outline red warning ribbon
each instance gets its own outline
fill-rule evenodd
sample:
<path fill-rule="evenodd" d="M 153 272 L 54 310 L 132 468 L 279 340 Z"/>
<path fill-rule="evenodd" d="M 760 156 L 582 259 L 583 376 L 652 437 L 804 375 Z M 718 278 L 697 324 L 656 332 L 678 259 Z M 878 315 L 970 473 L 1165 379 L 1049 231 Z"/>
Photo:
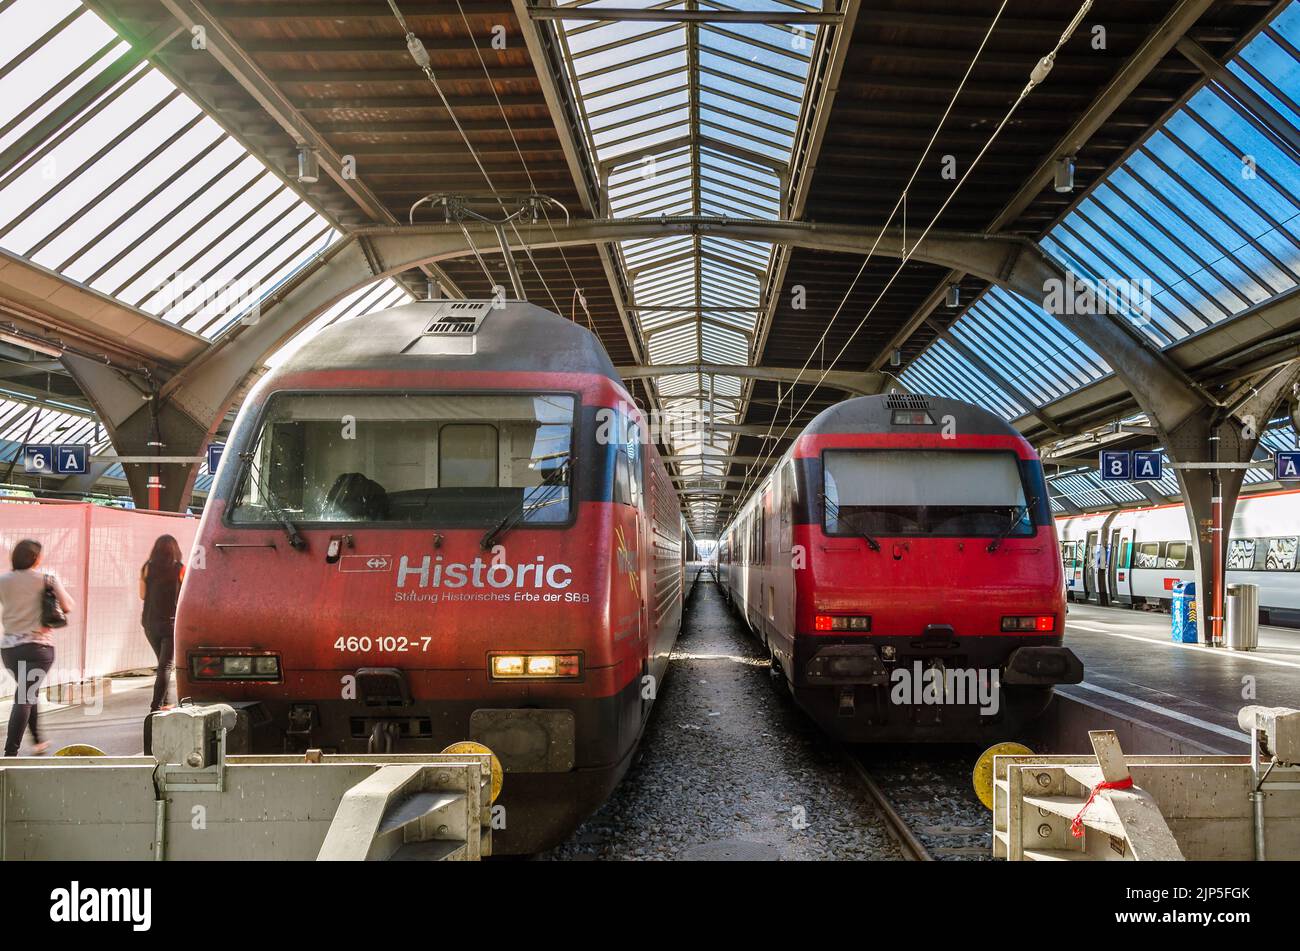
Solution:
<path fill-rule="evenodd" d="M 1073 837 L 1078 838 L 1082 837 L 1084 828 L 1083 819 L 1084 815 L 1100 791 L 1105 790 L 1117 790 L 1133 788 L 1134 782 L 1132 776 L 1125 779 L 1112 782 L 1103 781 L 1094 786 L 1089 797 L 1072 821 L 1070 828 Z"/>

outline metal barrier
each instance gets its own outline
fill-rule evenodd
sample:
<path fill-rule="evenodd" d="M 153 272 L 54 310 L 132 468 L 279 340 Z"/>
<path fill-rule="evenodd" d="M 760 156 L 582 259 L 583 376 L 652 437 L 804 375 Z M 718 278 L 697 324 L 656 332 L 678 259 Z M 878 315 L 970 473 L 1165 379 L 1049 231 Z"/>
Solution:
<path fill-rule="evenodd" d="M 492 754 L 326 755 L 315 749 L 302 756 L 225 756 L 225 730 L 233 723 L 234 711 L 224 705 L 177 708 L 154 716 L 153 733 L 154 756 L 17 758 L 0 761 L 0 860 L 378 860 L 476 860 L 491 854 Z"/>
<path fill-rule="evenodd" d="M 1091 732 L 1094 756 L 996 755 L 993 759 L 993 857 L 1032 861 L 1120 860 L 1209 860 L 1294 859 L 1300 856 L 1300 711 L 1252 706 L 1242 709 L 1238 721 L 1254 738 L 1253 756 L 1124 756 L 1114 731 Z"/>

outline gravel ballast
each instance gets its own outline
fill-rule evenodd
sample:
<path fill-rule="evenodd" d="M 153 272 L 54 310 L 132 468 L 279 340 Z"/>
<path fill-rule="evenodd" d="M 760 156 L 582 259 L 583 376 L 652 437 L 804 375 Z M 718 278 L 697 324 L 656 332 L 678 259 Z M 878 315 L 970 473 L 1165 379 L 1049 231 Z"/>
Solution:
<path fill-rule="evenodd" d="M 556 860 L 610 859 L 665 860 L 713 857 L 797 860 L 899 859 L 903 857 L 858 782 L 842 762 L 836 744 L 818 732 L 770 675 L 766 652 L 729 610 L 715 585 L 700 579 L 688 608 L 686 622 L 633 766 L 608 802 L 565 843 L 541 857 Z"/>

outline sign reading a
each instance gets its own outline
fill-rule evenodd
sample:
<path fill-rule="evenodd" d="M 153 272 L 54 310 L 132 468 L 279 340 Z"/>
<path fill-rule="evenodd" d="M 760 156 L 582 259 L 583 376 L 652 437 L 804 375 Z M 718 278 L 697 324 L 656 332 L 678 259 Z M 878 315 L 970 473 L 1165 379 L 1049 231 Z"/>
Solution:
<path fill-rule="evenodd" d="M 88 461 L 89 455 L 87 445 L 59 445 L 55 447 L 55 472 L 64 475 L 86 475 L 89 470 Z"/>
<path fill-rule="evenodd" d="M 1275 453 L 1275 477 L 1277 481 L 1300 481 L 1300 449 L 1290 451 L 1279 451 Z"/>
<path fill-rule="evenodd" d="M 1156 451 L 1135 451 L 1132 455 L 1132 477 L 1134 481 L 1160 481 L 1163 477 L 1163 453 Z"/>

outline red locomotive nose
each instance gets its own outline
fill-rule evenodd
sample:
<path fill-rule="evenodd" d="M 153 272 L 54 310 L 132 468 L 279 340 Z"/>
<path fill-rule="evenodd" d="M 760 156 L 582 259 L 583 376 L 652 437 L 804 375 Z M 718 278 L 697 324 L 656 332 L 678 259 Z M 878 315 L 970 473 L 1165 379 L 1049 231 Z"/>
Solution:
<path fill-rule="evenodd" d="M 1060 643 L 1064 579 L 1041 465 L 1029 444 L 1007 422 L 980 408 L 949 399 L 892 394 L 850 400 L 827 409 L 811 423 L 726 529 L 719 544 L 718 569 L 723 586 L 788 682 L 797 702 L 832 734 L 859 741 L 979 740 L 996 716 L 1029 718 L 1042 710 L 1052 683 L 1077 682 L 1081 665 Z M 918 669 L 962 670 L 987 686 L 1008 677 L 1007 710 L 951 709 L 936 717 L 897 707 L 888 690 L 895 673 Z"/>

